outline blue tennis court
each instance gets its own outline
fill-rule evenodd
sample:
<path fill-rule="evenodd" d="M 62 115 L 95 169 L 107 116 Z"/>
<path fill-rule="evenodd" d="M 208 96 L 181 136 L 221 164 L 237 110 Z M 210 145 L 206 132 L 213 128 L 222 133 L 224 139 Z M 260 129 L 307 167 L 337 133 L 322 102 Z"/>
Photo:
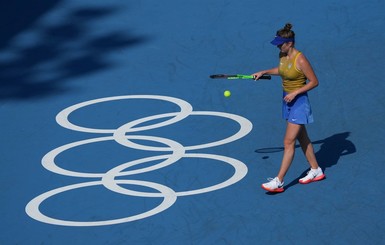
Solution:
<path fill-rule="evenodd" d="M 2 130 L 0 158 L 2 169 L 0 173 L 0 244 L 257 244 L 272 243 L 295 244 L 383 244 L 385 240 L 384 202 L 385 194 L 380 181 L 385 173 L 383 147 L 385 135 L 384 56 L 385 1 L 375 0 L 362 1 L 352 0 L 312 2 L 307 1 L 265 2 L 246 0 L 127 1 L 47 0 L 32 3 L 16 0 L 1 4 L 0 79 L 0 126 Z M 277 66 L 279 50 L 270 44 L 276 31 L 291 22 L 296 35 L 296 47 L 308 57 L 321 84 L 309 94 L 316 122 L 307 127 L 318 160 L 326 175 L 325 180 L 301 186 L 298 181 L 309 168 L 298 144 L 293 164 L 285 178 L 285 193 L 269 194 L 259 186 L 269 177 L 274 177 L 281 163 L 285 122 L 281 118 L 281 82 L 279 76 L 268 80 L 216 80 L 208 78 L 210 74 L 225 73 L 251 74 L 260 70 Z M 224 90 L 232 91 L 230 97 L 223 97 Z"/>

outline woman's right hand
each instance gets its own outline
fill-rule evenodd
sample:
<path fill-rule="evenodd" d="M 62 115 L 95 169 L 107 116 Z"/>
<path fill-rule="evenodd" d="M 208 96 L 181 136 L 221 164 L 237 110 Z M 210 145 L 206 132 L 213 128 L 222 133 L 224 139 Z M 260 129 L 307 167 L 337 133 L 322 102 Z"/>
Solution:
<path fill-rule="evenodd" d="M 254 77 L 254 80 L 259 80 L 259 78 L 265 74 L 263 71 L 259 71 L 261 72 L 257 72 L 251 75 Z"/>

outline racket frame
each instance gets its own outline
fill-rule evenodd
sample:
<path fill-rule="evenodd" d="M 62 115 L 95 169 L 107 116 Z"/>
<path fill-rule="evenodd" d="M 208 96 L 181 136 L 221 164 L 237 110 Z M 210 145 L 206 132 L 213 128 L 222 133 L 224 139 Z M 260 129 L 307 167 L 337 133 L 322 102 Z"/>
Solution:
<path fill-rule="evenodd" d="M 252 75 L 234 74 L 213 74 L 215 75 L 210 75 L 210 78 L 215 79 L 229 79 L 233 80 L 238 79 L 254 79 L 254 76 Z M 263 79 L 270 80 L 271 78 L 271 76 L 269 75 L 264 75 L 259 78 L 259 79 Z"/>

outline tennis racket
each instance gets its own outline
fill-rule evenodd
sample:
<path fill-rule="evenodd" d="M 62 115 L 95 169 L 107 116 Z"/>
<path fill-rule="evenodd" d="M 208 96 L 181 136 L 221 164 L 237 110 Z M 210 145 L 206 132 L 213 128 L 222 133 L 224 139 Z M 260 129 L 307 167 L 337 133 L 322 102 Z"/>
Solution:
<path fill-rule="evenodd" d="M 248 75 L 236 74 L 232 75 L 220 74 L 213 74 L 215 75 L 210 75 L 210 78 L 215 79 L 254 79 L 254 76 L 252 75 Z M 259 78 L 260 79 L 265 79 L 270 80 L 271 78 L 271 76 L 269 75 L 264 75 Z"/>

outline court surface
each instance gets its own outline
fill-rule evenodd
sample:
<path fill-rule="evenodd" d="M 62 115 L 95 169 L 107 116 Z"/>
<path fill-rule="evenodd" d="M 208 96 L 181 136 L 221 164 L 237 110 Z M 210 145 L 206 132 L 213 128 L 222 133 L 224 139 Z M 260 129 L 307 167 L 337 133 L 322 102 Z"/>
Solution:
<path fill-rule="evenodd" d="M 294 244 L 383 244 L 385 240 L 384 202 L 385 192 L 381 181 L 385 173 L 384 141 L 385 75 L 385 36 L 384 1 L 280 1 L 178 0 L 118 1 L 60 0 L 31 2 L 16 0 L 1 7 L 0 78 L 1 169 L 0 174 L 0 244 L 258 244 L 271 243 Z M 298 180 L 309 168 L 298 146 L 294 161 L 285 179 L 285 193 L 271 195 L 259 187 L 269 177 L 275 177 L 280 164 L 285 123 L 281 118 L 281 85 L 278 77 L 268 81 L 240 81 L 210 80 L 208 75 L 218 73 L 251 73 L 277 65 L 278 50 L 269 43 L 276 33 L 287 22 L 291 22 L 296 33 L 296 47 L 309 58 L 321 84 L 309 94 L 316 120 L 308 129 L 318 159 L 327 176 L 326 180 L 306 185 L 298 184 Z M 228 99 L 223 96 L 225 89 L 233 93 Z"/>

